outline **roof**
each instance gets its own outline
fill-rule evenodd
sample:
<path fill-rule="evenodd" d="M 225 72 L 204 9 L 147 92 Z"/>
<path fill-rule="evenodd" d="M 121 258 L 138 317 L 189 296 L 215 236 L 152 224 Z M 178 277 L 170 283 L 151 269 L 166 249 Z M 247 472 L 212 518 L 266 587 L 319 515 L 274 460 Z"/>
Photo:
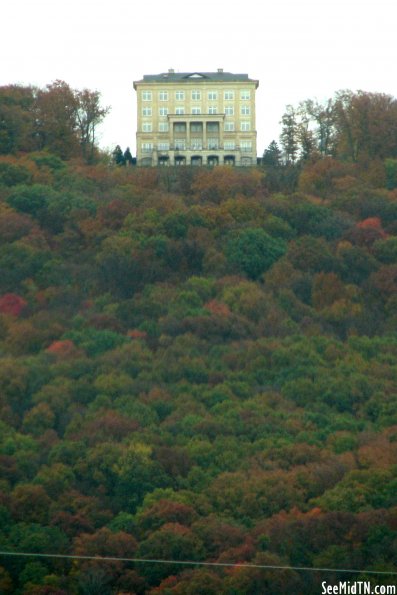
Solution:
<path fill-rule="evenodd" d="M 136 81 L 134 82 L 134 86 L 139 83 L 168 83 L 195 81 L 205 80 L 209 82 L 252 82 L 256 83 L 256 88 L 258 85 L 258 81 L 254 79 L 250 79 L 247 74 L 236 74 L 228 72 L 224 72 L 221 68 L 216 72 L 176 72 L 171 69 L 167 72 L 158 74 L 144 75 L 142 80 Z"/>

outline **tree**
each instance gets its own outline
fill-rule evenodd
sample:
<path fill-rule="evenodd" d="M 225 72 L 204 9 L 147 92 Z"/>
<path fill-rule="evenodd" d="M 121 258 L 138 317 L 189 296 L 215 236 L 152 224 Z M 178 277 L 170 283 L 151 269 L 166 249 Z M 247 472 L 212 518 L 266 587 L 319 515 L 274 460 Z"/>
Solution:
<path fill-rule="evenodd" d="M 282 129 L 280 136 L 280 140 L 285 156 L 285 160 L 287 164 L 294 164 L 297 158 L 299 146 L 298 143 L 298 130 L 297 115 L 296 111 L 292 105 L 288 105 L 281 121 Z"/>
<path fill-rule="evenodd" d="M 127 148 L 123 155 L 125 162 L 128 165 L 132 165 L 134 162 L 134 158 L 133 158 L 129 147 L 127 147 Z"/>
<path fill-rule="evenodd" d="M 353 92 L 348 90 L 337 92 L 334 105 L 336 128 L 336 147 L 338 156 L 356 162 L 364 162 L 369 159 L 392 157 L 397 157 L 397 101 L 392 96 L 380 93 L 370 93 L 362 91 Z"/>
<path fill-rule="evenodd" d="M 280 149 L 276 141 L 274 139 L 265 150 L 263 154 L 262 163 L 265 166 L 275 167 L 279 167 L 281 164 L 282 151 Z"/>
<path fill-rule="evenodd" d="M 299 104 L 299 111 L 305 120 L 311 121 L 314 125 L 313 136 L 313 140 L 315 143 L 315 147 L 321 156 L 327 156 L 333 154 L 335 130 L 335 120 L 334 99 L 328 99 L 326 103 L 322 104 L 314 100 L 307 99 Z"/>
<path fill-rule="evenodd" d="M 297 137 L 300 147 L 300 155 L 301 159 L 305 161 L 309 159 L 312 155 L 316 147 L 315 136 L 313 131 L 311 127 L 310 115 L 306 111 L 299 108 L 297 114 L 300 118 L 299 122 L 297 126 Z"/>
<path fill-rule="evenodd" d="M 10 85 L 0 87 L 0 154 L 4 154 L 15 153 L 19 151 L 30 151 L 38 148 L 37 141 L 35 134 L 35 119 L 34 114 L 37 89 L 30 86 Z"/>
<path fill-rule="evenodd" d="M 116 165 L 121 166 L 126 164 L 126 161 L 122 151 L 120 145 L 117 145 L 114 150 L 112 154 L 113 161 Z"/>
<path fill-rule="evenodd" d="M 273 238 L 263 230 L 259 228 L 248 228 L 239 233 L 234 233 L 230 238 L 226 248 L 226 255 L 230 263 L 246 274 L 252 279 L 256 279 L 284 254 L 286 247 L 284 241 Z"/>
<path fill-rule="evenodd" d="M 14 86 L 0 87 L 0 154 L 14 153 L 18 151 L 49 150 L 57 156 L 66 159 L 82 155 L 88 162 L 92 162 L 95 154 L 96 136 L 96 128 L 108 112 L 110 108 L 100 106 L 100 92 L 85 89 L 81 91 L 72 89 L 65 81 L 57 80 L 42 89 L 31 87 Z"/>
<path fill-rule="evenodd" d="M 45 88 L 38 91 L 36 105 L 36 127 L 41 149 L 46 148 L 62 158 L 67 159 L 75 155 L 79 149 L 75 132 L 76 130 L 76 118 L 78 103 L 75 93 L 67 83 L 60 80 L 56 80 Z"/>
<path fill-rule="evenodd" d="M 77 102 L 76 117 L 77 128 L 79 132 L 79 138 L 83 156 L 88 163 L 92 163 L 95 155 L 95 150 L 97 126 L 99 125 L 110 110 L 110 107 L 100 107 L 100 93 L 96 91 L 85 90 L 75 92 L 75 98 Z"/>
<path fill-rule="evenodd" d="M 387 188 L 391 190 L 397 187 L 397 159 L 389 158 L 385 160 L 386 180 Z"/>

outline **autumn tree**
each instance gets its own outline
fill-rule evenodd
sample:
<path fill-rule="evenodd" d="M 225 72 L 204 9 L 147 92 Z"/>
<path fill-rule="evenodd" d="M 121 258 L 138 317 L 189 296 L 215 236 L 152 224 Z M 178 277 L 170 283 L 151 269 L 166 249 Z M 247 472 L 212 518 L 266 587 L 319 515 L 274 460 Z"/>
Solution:
<path fill-rule="evenodd" d="M 97 128 L 109 111 L 110 107 L 101 107 L 100 102 L 100 93 L 97 91 L 91 91 L 86 88 L 81 91 L 75 91 L 74 95 L 77 103 L 76 114 L 76 122 L 79 135 L 79 139 L 84 159 L 89 163 L 93 161 L 95 153 L 95 149 L 97 138 Z"/>
<path fill-rule="evenodd" d="M 47 85 L 46 89 L 39 90 L 37 96 L 36 108 L 37 118 L 37 133 L 40 140 L 40 148 L 47 148 L 62 158 L 66 159 L 75 154 L 78 148 L 76 144 L 75 127 L 77 104 L 75 94 L 68 84 L 61 80 L 57 80 L 51 84 Z"/>
<path fill-rule="evenodd" d="M 86 161 L 92 162 L 94 157 L 97 138 L 97 127 L 109 111 L 108 107 L 103 108 L 100 104 L 100 92 L 87 90 L 74 90 L 65 81 L 57 80 L 42 89 L 37 89 L 33 87 L 24 87 L 16 85 L 0 88 L 0 154 L 14 153 L 18 151 L 28 151 L 46 149 L 65 160 L 82 154 Z"/>
<path fill-rule="evenodd" d="M 397 153 L 397 101 L 392 96 L 380 93 L 342 91 L 336 94 L 334 110 L 337 131 L 336 136 L 336 146 L 338 155 L 356 162 L 376 158 L 395 157 Z"/>
<path fill-rule="evenodd" d="M 16 153 L 18 151 L 31 151 L 37 148 L 37 139 L 35 133 L 35 113 L 36 89 L 30 86 L 10 85 L 0 87 L 0 154 Z"/>
<path fill-rule="evenodd" d="M 320 155 L 324 156 L 331 155 L 333 151 L 335 128 L 335 116 L 334 103 L 333 99 L 329 99 L 323 104 L 315 100 L 308 99 L 299 104 L 299 112 L 306 125 L 311 124 L 312 128 L 312 135 L 311 139 L 316 150 Z"/>

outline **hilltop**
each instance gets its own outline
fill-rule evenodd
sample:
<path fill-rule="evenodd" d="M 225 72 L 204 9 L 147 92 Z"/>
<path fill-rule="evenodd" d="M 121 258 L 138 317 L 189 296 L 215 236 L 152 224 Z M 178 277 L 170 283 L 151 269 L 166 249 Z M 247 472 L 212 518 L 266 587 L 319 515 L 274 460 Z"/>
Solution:
<path fill-rule="evenodd" d="M 12 151 L 0 157 L 0 467 L 0 549 L 8 551 L 286 566 L 396 570 L 397 455 L 397 160 L 391 151 L 380 155 L 318 155 L 251 168 L 150 168 L 118 167 L 99 155 L 90 165 L 82 154 L 65 158 L 50 150 Z M 0 572 L 0 590 L 5 593 L 69 595 L 75 593 L 199 594 L 293 593 L 318 594 L 323 581 L 346 580 L 346 575 L 246 568 L 203 567 L 2 556 Z M 372 581 L 390 585 L 390 577 L 372 576 Z M 349 579 L 369 579 L 364 572 Z"/>

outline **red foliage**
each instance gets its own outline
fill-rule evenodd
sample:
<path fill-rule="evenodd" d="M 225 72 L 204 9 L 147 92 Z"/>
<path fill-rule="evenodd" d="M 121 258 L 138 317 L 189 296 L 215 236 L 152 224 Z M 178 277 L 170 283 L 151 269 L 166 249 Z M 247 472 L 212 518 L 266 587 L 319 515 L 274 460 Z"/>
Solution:
<path fill-rule="evenodd" d="M 383 239 L 388 236 L 382 227 L 381 221 L 379 217 L 371 217 L 357 223 L 355 227 L 350 230 L 346 233 L 345 238 L 352 243 L 370 248 L 375 241 Z"/>
<path fill-rule="evenodd" d="M 148 509 L 143 512 L 140 518 L 140 524 L 146 529 L 156 529 L 163 525 L 171 523 L 172 525 L 177 524 L 186 526 L 191 524 L 194 519 L 197 515 L 192 507 L 185 504 L 170 501 L 163 499 L 157 502 Z"/>
<path fill-rule="evenodd" d="M 386 237 L 387 234 L 384 231 L 382 227 L 381 221 L 379 217 L 370 217 L 358 223 L 357 224 L 357 228 L 362 229 L 373 229 L 379 232 L 382 236 L 382 237 Z"/>
<path fill-rule="evenodd" d="M 221 303 L 215 300 L 211 300 L 204 305 L 204 308 L 211 312 L 213 314 L 224 316 L 228 316 L 232 313 L 231 312 L 227 304 Z"/>
<path fill-rule="evenodd" d="M 51 520 L 51 524 L 57 526 L 67 535 L 73 537 L 81 533 L 88 533 L 93 531 L 94 527 L 93 523 L 82 514 L 80 513 L 73 514 L 67 511 L 59 511 L 53 515 Z"/>
<path fill-rule="evenodd" d="M 12 293 L 8 293 L 3 295 L 0 299 L 0 313 L 6 314 L 18 317 L 26 306 L 27 306 L 27 302 L 20 296 Z"/>
<path fill-rule="evenodd" d="M 251 538 L 247 538 L 246 542 L 239 546 L 231 548 L 224 550 L 218 558 L 217 561 L 222 563 L 226 563 L 243 564 L 251 560 L 255 552 L 254 545 Z"/>
<path fill-rule="evenodd" d="M 105 438 L 111 438 L 114 440 L 121 440 L 139 428 L 139 423 L 133 419 L 129 419 L 124 417 L 116 411 L 108 410 L 96 415 L 95 419 L 88 421 L 84 426 L 82 430 L 81 435 L 88 438 L 92 444 L 104 439 Z"/>
<path fill-rule="evenodd" d="M 132 339 L 146 339 L 147 337 L 147 332 L 145 331 L 141 331 L 138 329 L 132 329 L 127 332 L 127 336 L 128 336 Z"/>
<path fill-rule="evenodd" d="M 67 357 L 75 353 L 75 344 L 70 340 L 58 340 L 51 343 L 51 345 L 47 348 L 47 352 L 55 355 L 62 358 Z"/>
<path fill-rule="evenodd" d="M 74 552 L 78 555 L 96 556 L 125 557 L 133 556 L 136 553 L 137 543 L 134 537 L 122 531 L 114 532 L 107 528 L 103 527 L 92 534 L 83 533 L 76 538 Z"/>

